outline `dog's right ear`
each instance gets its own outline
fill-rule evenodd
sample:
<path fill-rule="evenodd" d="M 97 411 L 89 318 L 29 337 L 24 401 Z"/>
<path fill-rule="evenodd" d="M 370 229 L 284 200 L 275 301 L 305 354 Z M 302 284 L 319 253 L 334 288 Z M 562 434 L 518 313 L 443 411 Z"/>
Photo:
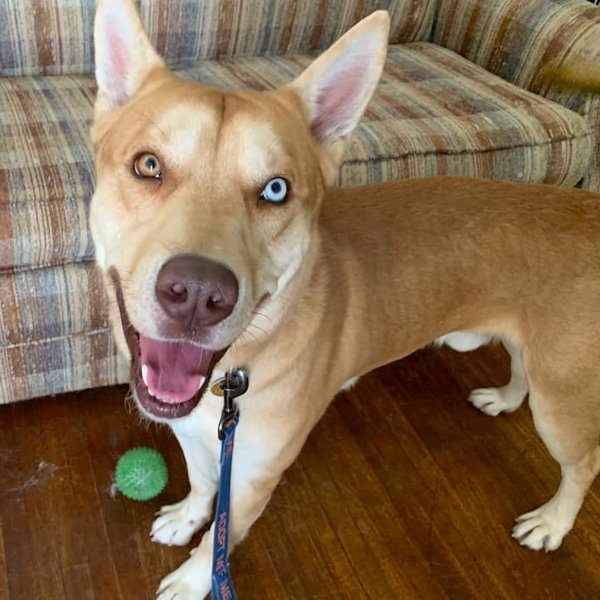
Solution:
<path fill-rule="evenodd" d="M 379 10 L 359 22 L 318 58 L 289 86 L 298 93 L 305 107 L 313 137 L 319 144 L 321 151 L 321 163 L 327 183 L 332 183 L 342 158 L 345 143 L 360 119 L 380 79 L 387 51 L 389 28 L 389 17 L 387 11 Z"/>
<path fill-rule="evenodd" d="M 156 68 L 165 68 L 162 60 L 155 52 L 145 32 L 138 13 L 131 0 L 99 0 L 96 11 L 94 30 L 96 76 L 98 91 L 95 108 L 97 117 L 127 102 L 138 89 L 149 73 Z"/>

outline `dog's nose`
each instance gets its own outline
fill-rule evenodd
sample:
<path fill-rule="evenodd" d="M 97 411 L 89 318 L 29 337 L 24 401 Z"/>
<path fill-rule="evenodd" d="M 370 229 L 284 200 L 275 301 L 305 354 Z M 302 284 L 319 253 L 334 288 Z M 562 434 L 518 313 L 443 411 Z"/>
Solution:
<path fill-rule="evenodd" d="M 202 257 L 182 255 L 172 258 L 161 267 L 156 281 L 155 292 L 159 303 L 167 315 L 187 326 L 212 326 L 222 321 L 231 314 L 238 298 L 238 283 L 234 274 L 226 267 L 216 262 Z"/>

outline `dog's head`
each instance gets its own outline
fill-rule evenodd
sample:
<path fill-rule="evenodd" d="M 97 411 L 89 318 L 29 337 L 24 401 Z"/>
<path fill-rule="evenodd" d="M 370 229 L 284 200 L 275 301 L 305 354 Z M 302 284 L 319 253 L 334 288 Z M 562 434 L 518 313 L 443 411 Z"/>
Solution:
<path fill-rule="evenodd" d="M 174 77 L 151 47 L 131 0 L 100 0 L 95 23 L 95 49 L 98 90 L 92 134 L 96 159 L 97 187 L 92 202 L 90 219 L 98 264 L 105 273 L 114 330 L 121 350 L 132 358 L 132 384 L 137 401 L 149 416 L 168 419 L 184 416 L 194 408 L 208 385 L 213 368 L 234 341 L 239 348 L 278 325 L 283 298 L 312 250 L 319 208 L 326 186 L 333 182 L 345 142 L 367 105 L 380 76 L 387 44 L 388 14 L 380 10 L 357 25 L 290 84 L 273 92 L 226 92 Z"/>

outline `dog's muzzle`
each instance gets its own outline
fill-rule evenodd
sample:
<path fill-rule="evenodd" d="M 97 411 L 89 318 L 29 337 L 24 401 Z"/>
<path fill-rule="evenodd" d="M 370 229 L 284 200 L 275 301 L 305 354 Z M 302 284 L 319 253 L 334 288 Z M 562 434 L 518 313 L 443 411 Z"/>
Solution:
<path fill-rule="evenodd" d="M 124 334 L 131 356 L 131 384 L 138 402 L 144 411 L 155 417 L 166 419 L 180 418 L 189 414 L 198 404 L 209 384 L 214 367 L 228 349 L 214 350 L 206 348 L 194 342 L 183 339 L 172 341 L 157 340 L 144 336 L 133 327 L 128 315 L 119 275 L 115 268 L 111 268 L 109 275 L 114 286 Z M 173 302 L 187 305 L 181 311 L 181 319 L 175 322 L 175 327 L 189 325 L 200 303 L 208 304 L 211 295 L 197 288 L 184 290 L 180 287 L 181 281 L 173 278 L 174 295 L 180 298 Z M 220 308 L 213 310 L 211 306 L 202 313 L 202 319 L 206 318 L 215 319 L 215 314 L 224 315 L 228 309 L 223 309 L 223 303 L 213 301 L 214 304 L 220 304 Z M 197 308 L 190 310 L 188 297 L 192 297 Z M 234 292 L 237 300 L 237 280 Z M 161 283 L 166 286 L 164 278 Z"/>

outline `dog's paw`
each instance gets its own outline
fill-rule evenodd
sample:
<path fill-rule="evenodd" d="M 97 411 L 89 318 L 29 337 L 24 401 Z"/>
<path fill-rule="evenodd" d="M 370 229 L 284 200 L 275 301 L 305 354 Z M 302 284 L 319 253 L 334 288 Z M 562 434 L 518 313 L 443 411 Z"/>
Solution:
<path fill-rule="evenodd" d="M 513 393 L 504 386 L 499 388 L 482 388 L 473 390 L 469 396 L 468 401 L 484 413 L 491 416 L 497 416 L 502 413 L 509 413 L 517 410 L 523 401 L 523 395 Z"/>
<path fill-rule="evenodd" d="M 512 537 L 518 540 L 520 544 L 535 550 L 543 549 L 547 552 L 555 550 L 561 545 L 563 539 L 573 526 L 573 520 L 561 514 L 558 505 L 551 501 L 537 509 L 517 517 Z"/>
<path fill-rule="evenodd" d="M 177 569 L 165 577 L 161 582 L 157 591 L 157 600 L 200 600 L 206 597 L 210 590 L 210 560 L 204 560 L 198 555 L 202 552 L 200 547 L 197 552 Z"/>
<path fill-rule="evenodd" d="M 210 507 L 204 499 L 189 494 L 185 499 L 178 503 L 162 507 L 158 513 L 151 530 L 151 537 L 153 542 L 169 545 L 186 545 L 191 539 L 195 532 L 199 530 L 210 518 Z"/>

